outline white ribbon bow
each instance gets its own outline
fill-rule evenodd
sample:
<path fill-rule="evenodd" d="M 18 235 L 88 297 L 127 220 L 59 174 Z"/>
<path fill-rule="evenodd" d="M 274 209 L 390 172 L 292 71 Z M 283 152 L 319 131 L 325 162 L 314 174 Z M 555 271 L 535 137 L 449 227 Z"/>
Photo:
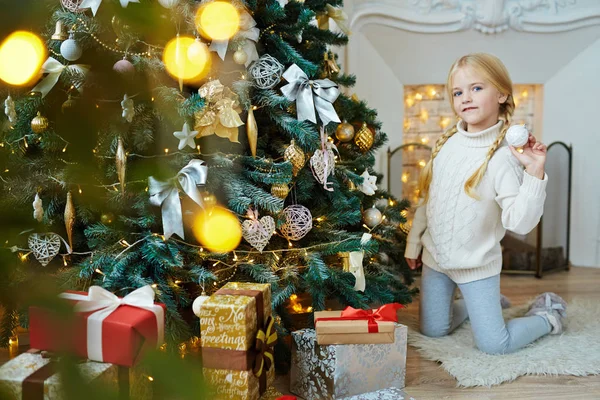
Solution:
<path fill-rule="evenodd" d="M 49 57 L 42 66 L 42 72 L 49 74 L 31 90 L 34 92 L 42 92 L 42 98 L 45 97 L 58 81 L 61 74 L 65 69 L 72 69 L 84 75 L 89 71 L 90 67 L 86 65 L 64 65 L 52 57 Z M 81 92 L 81 85 L 78 83 L 74 86 Z"/>
<path fill-rule="evenodd" d="M 102 337 L 103 321 L 119 307 L 122 305 L 126 305 L 151 311 L 155 314 L 157 322 L 157 347 L 163 343 L 164 339 L 164 310 L 162 306 L 154 304 L 155 293 L 149 284 L 132 292 L 123 298 L 120 298 L 100 286 L 94 286 L 90 287 L 87 295 L 71 293 L 61 293 L 59 297 L 70 300 L 80 301 L 74 307 L 75 312 L 95 312 L 88 317 L 87 322 L 87 351 L 89 360 L 103 362 L 103 348 Z"/>
<path fill-rule="evenodd" d="M 82 9 L 91 8 L 93 15 L 95 16 L 100 5 L 102 1 L 103 0 L 83 0 L 83 1 L 79 7 L 80 8 Z M 137 3 L 139 3 L 139 0 L 120 0 L 120 3 L 123 8 L 126 8 L 130 2 Z"/>
<path fill-rule="evenodd" d="M 166 182 L 159 181 L 152 177 L 149 177 L 149 185 L 150 203 L 161 207 L 164 235 L 167 240 L 174 233 L 185 240 L 184 233 L 182 215 L 182 209 L 179 194 L 179 190 L 176 183 L 178 181 L 184 192 L 195 202 L 203 208 L 203 199 L 197 187 L 198 185 L 205 184 L 207 179 L 207 167 L 202 160 L 195 159 L 190 161 L 175 177 Z"/>
<path fill-rule="evenodd" d="M 247 11 L 243 11 L 240 15 L 240 23 L 239 30 L 236 35 L 236 39 L 245 38 L 243 47 L 242 48 L 247 55 L 247 61 L 244 63 L 247 68 L 251 63 L 259 58 L 256 47 L 260 34 L 260 30 L 256 26 L 256 22 Z M 223 61 L 224 60 L 228 49 L 229 39 L 224 40 L 213 40 L 209 48 L 210 51 L 215 51 Z"/>
<path fill-rule="evenodd" d="M 286 98 L 292 101 L 296 101 L 297 117 L 299 121 L 308 120 L 316 124 L 316 117 L 315 108 L 318 113 L 324 127 L 331 121 L 341 122 L 332 104 L 338 97 L 340 93 L 337 84 L 329 79 L 309 80 L 308 76 L 295 64 L 293 64 L 284 72 L 283 76 L 289 83 L 280 89 Z"/>

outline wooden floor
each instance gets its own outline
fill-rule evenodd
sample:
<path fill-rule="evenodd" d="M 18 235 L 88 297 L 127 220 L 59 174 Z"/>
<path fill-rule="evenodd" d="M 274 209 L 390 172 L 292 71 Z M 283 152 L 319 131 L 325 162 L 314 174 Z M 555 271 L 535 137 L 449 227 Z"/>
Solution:
<path fill-rule="evenodd" d="M 520 399 L 600 399 L 600 376 L 576 377 L 572 376 L 544 377 L 523 376 L 514 381 L 491 388 L 455 388 L 456 382 L 438 363 L 423 359 L 415 349 L 409 345 L 407 355 L 407 370 L 405 391 L 416 399 Z M 501 292 L 510 298 L 513 305 L 523 304 L 537 294 L 547 291 L 556 292 L 568 302 L 573 296 L 582 296 L 600 300 L 600 268 L 582 268 L 574 267 L 569 271 L 546 274 L 541 280 L 531 276 L 501 275 Z M 418 300 L 404 311 L 418 316 Z"/>

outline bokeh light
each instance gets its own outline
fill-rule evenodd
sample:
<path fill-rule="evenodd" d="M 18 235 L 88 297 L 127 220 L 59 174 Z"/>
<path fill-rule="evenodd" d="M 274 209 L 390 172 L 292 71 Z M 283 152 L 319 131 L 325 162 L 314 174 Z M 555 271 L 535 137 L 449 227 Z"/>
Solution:
<path fill-rule="evenodd" d="M 210 69 L 210 55 L 206 46 L 198 45 L 192 37 L 186 36 L 178 36 L 167 43 L 163 53 L 163 60 L 168 73 L 177 79 L 181 79 L 187 81 L 196 81 L 206 76 Z"/>
<path fill-rule="evenodd" d="M 242 234 L 241 226 L 236 216 L 223 207 L 215 206 L 202 211 L 195 219 L 192 229 L 197 240 L 205 247 L 211 251 L 221 253 L 226 253 L 236 249 L 241 240 Z"/>
<path fill-rule="evenodd" d="M 33 33 L 25 31 L 16 31 L 7 37 L 0 47 L 0 79 L 9 84 L 14 85 L 25 85 L 38 78 L 40 74 L 41 67 L 46 58 L 46 49 L 41 39 Z"/>
<path fill-rule="evenodd" d="M 201 34 L 213 40 L 226 40 L 232 37 L 239 30 L 240 17 L 239 13 L 233 5 L 227 2 L 221 1 L 214 1 L 201 6 L 198 10 L 196 17 L 196 28 Z"/>

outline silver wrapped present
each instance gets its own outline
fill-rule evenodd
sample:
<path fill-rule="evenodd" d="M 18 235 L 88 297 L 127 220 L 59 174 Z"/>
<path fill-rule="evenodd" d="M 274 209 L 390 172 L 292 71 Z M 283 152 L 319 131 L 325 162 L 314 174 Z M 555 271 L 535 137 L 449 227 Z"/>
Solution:
<path fill-rule="evenodd" d="M 403 391 L 397 388 L 387 388 L 389 389 L 379 390 L 374 392 L 362 394 L 345 398 L 344 400 L 415 400 L 414 398 L 408 395 Z"/>
<path fill-rule="evenodd" d="M 304 329 L 292 333 L 292 357 L 290 389 L 293 393 L 301 397 L 312 400 L 323 399 L 341 399 L 351 396 L 368 393 L 390 388 L 403 388 L 405 383 L 407 332 L 407 326 L 396 324 L 394 343 L 384 344 L 318 345 L 316 341 L 316 332 L 312 329 Z"/>

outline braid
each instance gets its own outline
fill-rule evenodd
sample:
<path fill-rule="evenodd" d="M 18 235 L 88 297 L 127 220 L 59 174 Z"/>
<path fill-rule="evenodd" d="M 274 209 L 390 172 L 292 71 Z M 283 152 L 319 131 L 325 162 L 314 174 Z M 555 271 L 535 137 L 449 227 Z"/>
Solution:
<path fill-rule="evenodd" d="M 456 124 L 455 126 L 447 131 L 437 140 L 430 159 L 426 165 L 421 172 L 419 180 L 419 196 L 423 198 L 423 204 L 427 202 L 429 189 L 432 178 L 433 168 L 433 161 L 443 146 L 447 141 L 451 137 L 458 131 Z"/>
<path fill-rule="evenodd" d="M 510 94 L 506 101 L 501 108 L 501 112 L 500 119 L 504 121 L 502 128 L 499 135 L 494 142 L 489 148 L 484 162 L 470 178 L 465 182 L 464 189 L 467 194 L 468 195 L 473 198 L 479 200 L 479 197 L 474 189 L 476 188 L 483 178 L 487 169 L 488 164 L 493 155 L 504 139 L 507 131 L 510 126 L 512 114 L 514 110 L 514 102 Z"/>

